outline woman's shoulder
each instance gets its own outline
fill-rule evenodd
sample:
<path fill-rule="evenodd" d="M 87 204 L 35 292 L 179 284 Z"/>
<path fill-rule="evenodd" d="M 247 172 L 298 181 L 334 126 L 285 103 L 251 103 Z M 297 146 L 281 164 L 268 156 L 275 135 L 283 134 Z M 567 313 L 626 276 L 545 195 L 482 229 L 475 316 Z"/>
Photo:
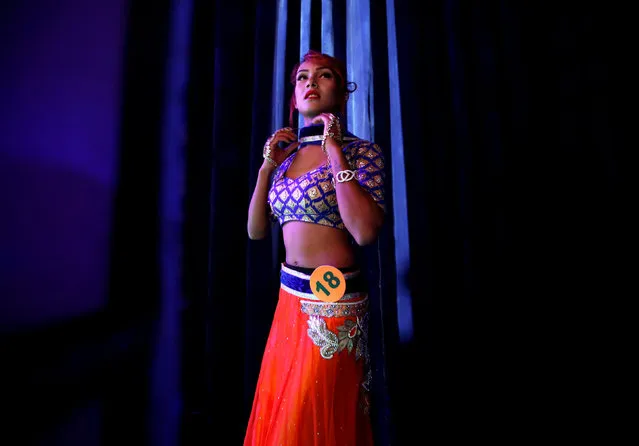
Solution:
<path fill-rule="evenodd" d="M 362 156 L 375 157 L 379 156 L 383 156 L 383 152 L 381 148 L 378 144 L 373 141 L 358 138 L 346 144 L 343 148 L 344 155 L 348 158 L 357 158 Z"/>

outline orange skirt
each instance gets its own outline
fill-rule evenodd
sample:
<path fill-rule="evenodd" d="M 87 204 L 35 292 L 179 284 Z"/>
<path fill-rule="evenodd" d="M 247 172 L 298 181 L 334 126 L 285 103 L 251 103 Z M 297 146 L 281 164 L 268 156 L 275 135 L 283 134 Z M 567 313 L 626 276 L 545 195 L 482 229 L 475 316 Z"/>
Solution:
<path fill-rule="evenodd" d="M 369 415 L 369 388 L 371 376 L 368 348 L 368 297 L 359 284 L 359 272 L 343 273 L 347 283 L 345 295 L 336 303 L 327 303 L 316 298 L 310 291 L 310 275 L 282 265 L 279 299 L 264 354 L 244 443 L 245 446 L 351 446 L 372 445 L 373 441 Z"/>

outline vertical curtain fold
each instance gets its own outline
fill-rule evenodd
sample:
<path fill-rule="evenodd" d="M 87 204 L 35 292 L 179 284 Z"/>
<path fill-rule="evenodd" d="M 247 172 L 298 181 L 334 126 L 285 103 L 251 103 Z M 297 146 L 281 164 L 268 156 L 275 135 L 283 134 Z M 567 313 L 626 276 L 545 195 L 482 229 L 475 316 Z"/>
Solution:
<path fill-rule="evenodd" d="M 181 377 L 180 356 L 181 325 L 180 312 L 183 301 L 182 290 L 179 285 L 182 274 L 182 247 L 179 230 L 183 223 L 182 202 L 184 197 L 185 163 L 182 155 L 185 147 L 186 105 L 182 94 L 188 79 L 189 41 L 193 5 L 191 0 L 171 3 L 173 13 L 169 36 L 170 40 L 167 64 L 161 157 L 160 222 L 161 280 L 161 302 L 156 334 L 154 355 L 152 359 L 150 419 L 148 426 L 150 443 L 159 446 L 177 446 L 180 442 L 180 416 L 183 410 L 179 387 Z"/>
<path fill-rule="evenodd" d="M 334 37 L 333 16 L 333 0 L 321 0 L 321 52 L 326 54 L 335 55 Z"/>
<path fill-rule="evenodd" d="M 248 185 L 246 200 L 247 209 L 262 161 L 262 148 L 265 141 L 275 128 L 284 127 L 284 115 L 273 111 L 286 108 L 284 93 L 286 78 L 284 63 L 286 51 L 285 45 L 287 28 L 287 0 L 263 0 L 257 3 L 254 43 L 253 90 L 251 117 L 246 126 L 250 128 L 251 143 L 245 149 L 249 166 Z M 246 339 L 244 345 L 244 419 L 248 420 L 261 360 L 271 320 L 263 316 L 274 313 L 279 285 L 279 247 L 280 241 L 277 233 L 275 229 L 268 239 L 248 243 L 246 254 L 246 294 L 244 298 L 246 305 L 246 311 L 244 315 Z"/>
<path fill-rule="evenodd" d="M 374 132 L 374 114 L 372 106 L 373 100 L 373 80 L 370 30 L 370 4 L 368 0 L 346 0 L 346 58 L 347 72 L 350 78 L 355 80 L 357 87 L 357 91 L 351 95 L 347 104 L 347 126 L 350 131 L 362 139 L 370 140 Z"/>

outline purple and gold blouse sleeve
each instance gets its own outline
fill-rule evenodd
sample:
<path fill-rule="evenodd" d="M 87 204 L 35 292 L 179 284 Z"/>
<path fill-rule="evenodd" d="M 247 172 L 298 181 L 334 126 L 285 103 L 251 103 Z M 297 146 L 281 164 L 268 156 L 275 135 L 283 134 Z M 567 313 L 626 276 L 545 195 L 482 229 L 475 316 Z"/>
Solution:
<path fill-rule="evenodd" d="M 347 153 L 350 157 L 349 162 L 352 169 L 356 171 L 356 177 L 361 187 L 366 190 L 378 205 L 385 211 L 385 162 L 383 153 L 379 145 L 370 141 L 360 140 L 350 145 Z"/>

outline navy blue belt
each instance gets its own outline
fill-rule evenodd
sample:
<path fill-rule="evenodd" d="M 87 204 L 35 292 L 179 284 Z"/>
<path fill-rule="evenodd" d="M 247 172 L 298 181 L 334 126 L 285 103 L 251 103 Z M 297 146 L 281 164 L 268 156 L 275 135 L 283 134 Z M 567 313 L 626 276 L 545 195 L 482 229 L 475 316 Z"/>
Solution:
<path fill-rule="evenodd" d="M 312 300 L 319 300 L 313 293 L 311 289 L 310 279 L 310 275 L 305 272 L 299 271 L 283 264 L 282 265 L 280 275 L 280 280 L 282 288 L 288 292 L 299 297 Z M 346 287 L 344 296 L 339 301 L 345 301 L 366 295 L 366 287 L 365 281 L 359 270 L 342 272 L 346 281 Z"/>

